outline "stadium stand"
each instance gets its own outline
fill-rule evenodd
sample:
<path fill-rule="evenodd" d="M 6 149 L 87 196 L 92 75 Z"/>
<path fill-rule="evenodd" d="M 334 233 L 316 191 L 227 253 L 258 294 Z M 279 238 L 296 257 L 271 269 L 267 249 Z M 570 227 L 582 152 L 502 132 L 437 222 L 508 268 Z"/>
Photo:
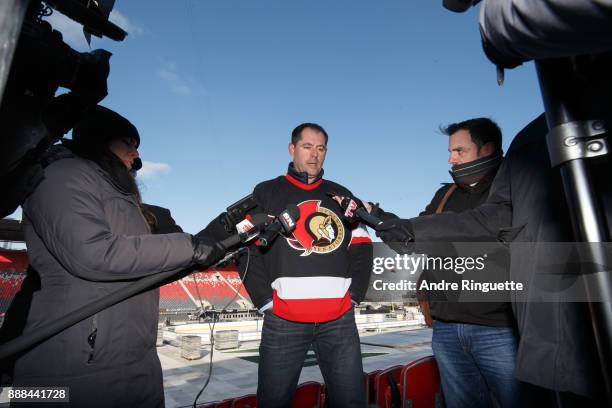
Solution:
<path fill-rule="evenodd" d="M 239 274 L 235 266 L 229 266 L 212 270 L 197 272 L 178 281 L 172 282 L 160 288 L 160 314 L 164 320 L 169 315 L 180 318 L 186 320 L 188 315 L 202 307 L 219 310 L 228 305 L 228 310 L 246 311 L 253 307 L 249 297 L 240 279 Z M 6 313 L 13 299 L 20 289 L 26 274 L 28 266 L 27 252 L 22 250 L 8 250 L 0 249 L 0 323 Z"/>
<path fill-rule="evenodd" d="M 21 287 L 23 282 L 28 265 L 27 255 L 26 251 L 0 250 L 0 321 L 3 319 L 13 299 Z"/>
<path fill-rule="evenodd" d="M 213 309 L 219 311 L 225 308 L 229 311 L 239 314 L 226 314 L 227 318 L 234 316 L 248 318 L 253 308 L 251 301 L 243 285 L 238 272 L 233 265 L 228 267 L 211 269 L 194 273 L 180 280 L 165 285 L 160 288 L 160 321 L 175 321 L 188 320 L 190 315 L 199 309 Z"/>
<path fill-rule="evenodd" d="M 231 309 L 243 309 L 246 301 L 252 307 L 249 297 L 240 278 L 237 270 L 233 267 L 232 267 L 205 272 L 197 272 L 188 277 L 184 278 L 182 281 L 189 290 L 191 296 L 197 300 L 200 298 L 204 299 L 217 309 L 223 308 L 236 296 L 235 301 L 228 307 Z M 235 295 L 238 291 L 238 296 Z"/>

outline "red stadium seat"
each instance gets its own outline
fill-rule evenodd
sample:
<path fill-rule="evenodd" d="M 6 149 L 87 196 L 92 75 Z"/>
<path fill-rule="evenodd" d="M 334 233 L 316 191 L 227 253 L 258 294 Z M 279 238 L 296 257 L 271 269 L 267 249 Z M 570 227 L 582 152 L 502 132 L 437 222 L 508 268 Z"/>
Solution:
<path fill-rule="evenodd" d="M 320 407 L 320 400 L 322 388 L 321 384 L 313 381 L 309 381 L 298 385 L 291 404 L 291 408 L 316 408 Z"/>
<path fill-rule="evenodd" d="M 254 394 L 251 394 L 237 398 L 234 399 L 232 406 L 232 408 L 256 408 L 257 406 L 256 395 Z"/>
<path fill-rule="evenodd" d="M 322 384 L 320 394 L 320 399 L 319 406 L 321 407 L 325 407 L 326 400 L 327 394 L 326 385 L 324 384 Z"/>
<path fill-rule="evenodd" d="M 231 408 L 234 401 L 234 398 L 230 398 L 225 400 L 224 400 L 216 404 L 214 408 Z"/>
<path fill-rule="evenodd" d="M 442 406 L 443 403 L 441 389 L 439 371 L 434 356 L 430 355 L 414 361 L 403 367 L 401 374 L 401 382 L 400 386 L 402 398 L 402 406 L 408 406 L 412 408 L 430 408 Z"/>
<path fill-rule="evenodd" d="M 201 404 L 197 405 L 197 408 L 217 408 L 218 404 L 218 402 L 208 402 L 210 403 Z"/>
<path fill-rule="evenodd" d="M 375 397 L 374 402 L 378 408 L 387 408 L 391 406 L 391 402 L 390 398 L 391 394 L 391 388 L 389 384 L 389 373 L 395 382 L 395 383 L 399 388 L 400 376 L 402 370 L 402 366 L 396 365 L 380 371 L 375 378 Z"/>

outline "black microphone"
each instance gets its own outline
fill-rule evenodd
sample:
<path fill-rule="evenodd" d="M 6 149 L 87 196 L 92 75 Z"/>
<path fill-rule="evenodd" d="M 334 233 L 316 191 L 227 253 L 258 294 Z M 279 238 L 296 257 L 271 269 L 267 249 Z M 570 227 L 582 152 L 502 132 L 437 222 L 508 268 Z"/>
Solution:
<path fill-rule="evenodd" d="M 368 225 L 375 229 L 382 221 L 368 212 L 365 207 L 361 203 L 354 199 L 349 197 L 345 197 L 340 204 L 341 207 L 344 211 L 344 217 L 350 221 L 352 221 L 356 218 L 364 222 Z"/>
<path fill-rule="evenodd" d="M 282 232 L 287 234 L 293 231 L 296 226 L 296 222 L 300 216 L 299 208 L 294 204 L 290 204 L 266 229 L 259 237 L 260 246 L 265 247 L 271 244 L 271 243 L 278 234 Z"/>
<path fill-rule="evenodd" d="M 242 227 L 241 232 L 234 234 L 220 242 L 219 245 L 226 250 L 239 244 L 247 242 L 257 237 L 261 232 L 266 230 L 273 222 L 273 218 L 263 213 L 254 214 L 249 220 L 245 220 L 240 224 L 245 223 L 249 225 L 248 227 Z"/>

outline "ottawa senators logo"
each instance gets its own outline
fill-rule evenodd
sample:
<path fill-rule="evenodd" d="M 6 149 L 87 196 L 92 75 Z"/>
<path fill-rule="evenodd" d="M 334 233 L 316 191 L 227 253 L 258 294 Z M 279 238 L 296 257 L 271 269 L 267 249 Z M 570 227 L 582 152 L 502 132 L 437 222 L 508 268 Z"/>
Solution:
<path fill-rule="evenodd" d="M 291 237 L 286 238 L 289 245 L 296 250 L 303 251 L 302 256 L 307 256 L 314 252 L 323 254 L 332 252 L 342 244 L 345 234 L 345 229 L 339 217 L 332 211 L 324 207 L 320 206 L 321 200 L 308 200 L 297 205 L 300 211 L 300 216 L 296 224 L 296 228 L 293 232 Z"/>

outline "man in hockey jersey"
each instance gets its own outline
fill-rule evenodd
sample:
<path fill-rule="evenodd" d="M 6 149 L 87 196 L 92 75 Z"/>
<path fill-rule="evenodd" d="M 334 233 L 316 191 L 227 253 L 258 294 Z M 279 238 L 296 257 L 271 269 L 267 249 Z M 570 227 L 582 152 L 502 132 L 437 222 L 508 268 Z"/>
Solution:
<path fill-rule="evenodd" d="M 351 225 L 345 220 L 339 207 L 328 194 L 332 192 L 352 196 L 346 188 L 323 178 L 323 164 L 326 157 L 328 136 L 325 130 L 317 124 L 306 123 L 294 128 L 288 149 L 292 159 L 286 175 L 258 184 L 253 191 L 260 211 L 269 214 L 278 214 L 290 204 L 297 204 L 300 214 L 296 228 L 290 236 L 279 236 L 267 247 L 252 252 L 245 280 L 245 284 L 253 302 L 264 315 L 258 374 L 257 406 L 265 408 L 290 406 L 307 352 L 313 347 L 328 391 L 328 400 L 331 407 L 362 407 L 366 405 L 359 338 L 355 322 L 353 306 L 359 303 L 365 296 L 372 267 L 372 245 L 365 229 L 359 225 Z"/>

